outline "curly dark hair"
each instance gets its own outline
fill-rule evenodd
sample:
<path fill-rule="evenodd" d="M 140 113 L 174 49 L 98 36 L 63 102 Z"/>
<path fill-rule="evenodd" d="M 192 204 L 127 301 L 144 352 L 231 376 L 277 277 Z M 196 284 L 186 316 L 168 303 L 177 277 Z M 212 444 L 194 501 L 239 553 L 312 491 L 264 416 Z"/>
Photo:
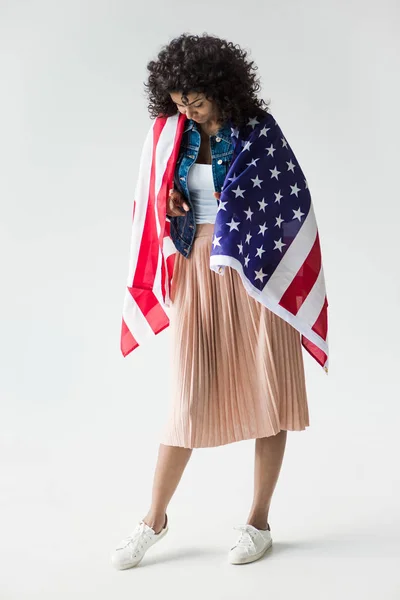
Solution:
<path fill-rule="evenodd" d="M 245 126 L 251 117 L 265 117 L 268 111 L 268 104 L 257 97 L 257 92 L 261 89 L 260 78 L 256 76 L 257 66 L 247 58 L 248 53 L 238 45 L 221 38 L 205 33 L 199 36 L 184 33 L 162 48 L 156 59 L 151 61 L 146 65 L 149 72 L 148 81 L 144 83 L 149 102 L 148 107 L 151 118 L 174 115 L 179 111 L 168 93 L 179 92 L 186 94 L 192 92 L 204 93 L 208 99 L 213 98 L 219 110 L 221 123 L 230 119 L 233 125 L 239 128 Z"/>

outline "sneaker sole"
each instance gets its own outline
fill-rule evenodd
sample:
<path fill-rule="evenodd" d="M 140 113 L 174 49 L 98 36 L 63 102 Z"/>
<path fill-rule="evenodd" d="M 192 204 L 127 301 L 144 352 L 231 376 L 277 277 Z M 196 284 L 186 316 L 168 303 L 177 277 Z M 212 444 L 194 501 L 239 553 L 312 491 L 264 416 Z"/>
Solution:
<path fill-rule="evenodd" d="M 256 554 L 248 557 L 247 558 L 235 561 L 230 559 L 230 563 L 234 565 L 245 564 L 247 564 L 255 561 L 262 557 L 267 551 L 269 549 L 272 547 L 272 539 L 267 546 L 263 550 Z"/>

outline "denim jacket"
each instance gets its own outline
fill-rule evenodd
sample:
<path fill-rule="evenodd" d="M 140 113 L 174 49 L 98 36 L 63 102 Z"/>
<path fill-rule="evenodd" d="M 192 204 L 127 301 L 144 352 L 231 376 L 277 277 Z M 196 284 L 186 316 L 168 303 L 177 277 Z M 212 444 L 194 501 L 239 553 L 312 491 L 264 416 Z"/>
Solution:
<path fill-rule="evenodd" d="M 170 234 L 176 248 L 186 259 L 189 255 L 194 241 L 196 227 L 194 211 L 187 184 L 188 171 L 196 160 L 200 149 L 201 137 L 199 128 L 195 121 L 188 119 L 185 125 L 174 175 L 174 187 L 183 194 L 190 208 L 181 216 L 167 217 L 170 222 Z M 210 136 L 210 144 L 212 163 L 212 170 L 215 191 L 220 192 L 222 188 L 233 157 L 234 147 L 231 136 L 231 125 L 229 121 L 214 135 Z"/>

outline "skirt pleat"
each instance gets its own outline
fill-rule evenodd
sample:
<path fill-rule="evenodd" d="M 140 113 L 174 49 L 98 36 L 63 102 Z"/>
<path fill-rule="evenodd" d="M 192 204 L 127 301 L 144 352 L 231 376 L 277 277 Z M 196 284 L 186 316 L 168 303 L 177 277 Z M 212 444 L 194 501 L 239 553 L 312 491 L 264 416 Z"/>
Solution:
<path fill-rule="evenodd" d="M 237 441 L 276 435 L 281 430 L 304 430 L 309 424 L 309 418 L 301 341 L 299 332 L 248 294 L 237 272 L 228 266 L 222 276 L 210 269 L 210 256 L 214 226 L 211 222 L 197 225 L 195 239 L 188 259 L 177 251 L 171 288 L 170 330 L 171 334 L 171 401 L 170 413 L 161 440 L 162 444 L 190 448 L 219 446 Z"/>

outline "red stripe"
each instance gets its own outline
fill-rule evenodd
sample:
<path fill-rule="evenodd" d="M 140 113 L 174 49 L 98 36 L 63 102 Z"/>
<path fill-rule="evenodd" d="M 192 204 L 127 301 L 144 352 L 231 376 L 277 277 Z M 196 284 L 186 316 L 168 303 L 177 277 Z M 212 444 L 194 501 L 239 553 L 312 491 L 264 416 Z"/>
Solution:
<path fill-rule="evenodd" d="M 322 366 L 324 366 L 328 358 L 326 353 L 309 340 L 302 335 L 301 339 L 303 347 L 307 350 L 314 359 Z"/>
<path fill-rule="evenodd" d="M 160 226 L 160 233 L 159 238 L 161 248 L 165 234 L 166 222 L 166 206 L 169 188 L 170 189 L 174 187 L 174 176 L 176 164 L 178 157 L 185 124 L 186 122 L 186 116 L 181 113 L 178 118 L 178 122 L 172 151 L 167 163 L 162 179 L 162 181 L 157 198 L 157 207 Z M 170 227 L 169 222 L 168 225 Z"/>
<path fill-rule="evenodd" d="M 155 207 L 155 179 L 156 175 L 155 171 L 156 167 L 155 157 L 159 139 L 166 122 L 166 117 L 156 119 L 153 129 L 153 146 L 149 190 L 146 213 L 136 268 L 132 286 L 152 290 L 154 282 L 157 266 L 159 250 L 159 244 L 156 230 Z"/>
<path fill-rule="evenodd" d="M 131 294 L 134 301 L 143 314 L 154 333 L 157 334 L 169 325 L 169 318 L 152 290 L 136 288 L 127 288 Z"/>
<path fill-rule="evenodd" d="M 139 346 L 138 342 L 136 340 L 133 336 L 125 323 L 124 319 L 122 319 L 121 334 L 120 341 L 120 345 L 121 351 L 124 357 L 134 350 L 135 348 Z"/>
<path fill-rule="evenodd" d="M 296 315 L 317 280 L 321 266 L 321 253 L 320 249 L 319 236 L 317 232 L 315 241 L 306 259 L 280 300 L 279 304 L 284 308 L 294 315 Z"/>
<path fill-rule="evenodd" d="M 328 304 L 327 297 L 325 297 L 324 304 L 318 317 L 312 328 L 312 330 L 316 333 L 324 340 L 326 340 L 328 327 L 328 310 L 327 312 Z"/>

